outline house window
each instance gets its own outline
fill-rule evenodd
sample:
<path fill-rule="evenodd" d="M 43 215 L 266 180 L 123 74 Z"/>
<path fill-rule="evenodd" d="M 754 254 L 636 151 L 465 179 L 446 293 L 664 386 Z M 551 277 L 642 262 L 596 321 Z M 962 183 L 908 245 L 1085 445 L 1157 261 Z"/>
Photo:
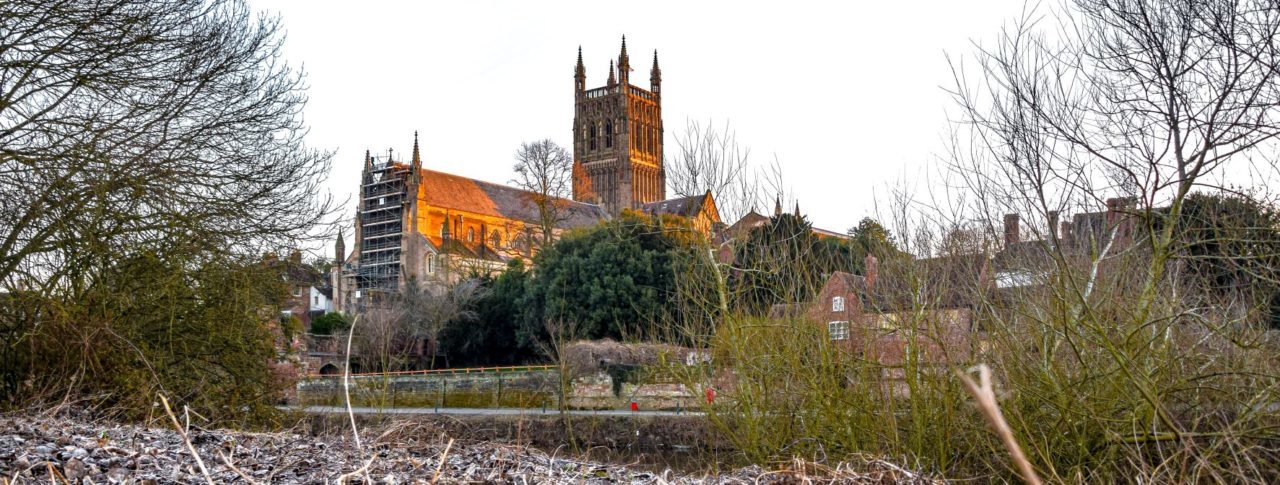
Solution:
<path fill-rule="evenodd" d="M 436 255 L 434 254 L 428 254 L 427 259 L 427 274 L 434 274 L 434 270 Z"/>
<path fill-rule="evenodd" d="M 468 228 L 467 233 L 467 238 L 468 242 L 474 242 L 475 238 L 475 232 L 474 228 Z"/>
<path fill-rule="evenodd" d="M 319 306 L 320 302 L 320 300 L 319 296 L 315 296 L 314 299 L 314 304 L 315 306 Z"/>
<path fill-rule="evenodd" d="M 845 301 L 844 297 L 838 296 L 832 298 L 832 308 L 831 308 L 833 312 L 840 312 L 845 310 Z"/>
<path fill-rule="evenodd" d="M 828 329 L 830 340 L 834 341 L 843 340 L 849 340 L 849 323 L 846 321 L 833 321 L 828 323 Z"/>
<path fill-rule="evenodd" d="M 297 297 L 301 296 L 302 292 L 302 287 L 298 286 L 294 286 L 293 296 Z"/>

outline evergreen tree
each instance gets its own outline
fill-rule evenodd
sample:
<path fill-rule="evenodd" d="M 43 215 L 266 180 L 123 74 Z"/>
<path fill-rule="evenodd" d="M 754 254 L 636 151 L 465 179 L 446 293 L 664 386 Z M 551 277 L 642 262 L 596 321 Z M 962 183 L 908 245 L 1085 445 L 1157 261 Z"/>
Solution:
<path fill-rule="evenodd" d="M 1175 252 L 1182 261 L 1183 272 L 1193 287 L 1201 289 L 1204 295 L 1212 299 L 1211 304 L 1231 304 L 1257 315 L 1274 328 L 1280 328 L 1280 215 L 1275 208 L 1262 201 L 1244 194 L 1226 193 L 1193 193 L 1186 198 L 1178 221 L 1177 236 L 1181 247 Z"/>
<path fill-rule="evenodd" d="M 836 238 L 820 238 L 805 217 L 789 214 L 781 214 L 772 218 L 769 223 L 752 230 L 744 241 L 735 248 L 735 264 L 731 284 L 736 296 L 738 308 L 752 314 L 765 314 L 773 304 L 795 304 L 810 301 L 833 271 L 861 273 L 866 252 L 857 250 L 848 243 Z"/>
<path fill-rule="evenodd" d="M 527 285 L 520 306 L 524 311 L 522 327 L 517 339 L 527 348 L 535 346 L 551 337 L 546 330 L 549 322 L 561 329 L 571 328 L 576 338 L 634 338 L 657 337 L 657 324 L 671 316 L 669 302 L 676 296 L 676 267 L 703 239 L 682 219 L 675 217 L 654 217 L 625 211 L 620 217 L 595 227 L 568 233 L 535 257 L 535 270 Z"/>
<path fill-rule="evenodd" d="M 503 272 L 496 276 L 484 276 L 480 278 L 482 289 L 480 296 L 469 305 L 473 319 L 456 318 L 449 321 L 440 335 L 441 350 L 448 356 L 450 366 L 518 365 L 535 361 L 538 350 L 517 338 L 524 312 L 520 306 L 531 274 L 520 260 L 513 260 Z"/>

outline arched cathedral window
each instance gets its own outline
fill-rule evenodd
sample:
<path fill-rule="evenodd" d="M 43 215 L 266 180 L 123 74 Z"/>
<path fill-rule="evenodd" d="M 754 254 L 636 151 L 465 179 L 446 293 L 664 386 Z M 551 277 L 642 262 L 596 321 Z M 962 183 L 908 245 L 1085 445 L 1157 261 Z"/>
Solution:
<path fill-rule="evenodd" d="M 613 137 L 614 133 L 612 121 L 606 121 L 605 128 L 605 143 L 606 147 L 613 147 Z"/>

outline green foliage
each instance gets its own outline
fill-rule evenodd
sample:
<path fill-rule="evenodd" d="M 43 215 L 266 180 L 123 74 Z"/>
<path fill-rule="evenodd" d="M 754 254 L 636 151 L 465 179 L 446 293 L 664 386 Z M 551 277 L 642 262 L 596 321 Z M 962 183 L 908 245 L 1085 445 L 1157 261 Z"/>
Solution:
<path fill-rule="evenodd" d="M 17 394 L 29 397 L 67 392 L 68 388 L 97 400 L 98 404 L 138 417 L 148 411 L 160 392 L 215 421 L 249 422 L 272 418 L 284 381 L 273 365 L 277 360 L 274 326 L 286 294 L 278 267 L 230 257 L 198 257 L 181 244 L 168 251 L 125 254 L 117 260 L 97 263 L 69 297 L 22 304 L 27 309 L 41 306 L 50 310 L 28 318 L 5 322 L 20 327 L 25 338 L 19 355 L 11 354 L 0 371 L 9 382 L 20 382 Z"/>
<path fill-rule="evenodd" d="M 773 304 L 808 302 L 824 284 L 826 276 L 835 271 L 861 273 L 866 252 L 836 238 L 818 238 L 806 218 L 789 214 L 782 214 L 772 218 L 768 224 L 752 230 L 745 241 L 735 248 L 735 270 L 730 284 L 734 290 L 739 308 L 753 314 L 763 314 Z"/>
<path fill-rule="evenodd" d="M 675 363 L 668 369 L 689 386 L 709 384 L 721 390 L 717 405 L 703 407 L 712 425 L 753 462 L 764 463 L 788 456 L 801 456 L 821 450 L 834 459 L 857 453 L 887 454 L 926 457 L 934 464 L 936 458 L 957 454 L 947 433 L 960 430 L 938 421 L 933 439 L 910 433 L 910 422 L 963 412 L 967 406 L 957 386 L 947 383 L 949 374 L 935 369 L 917 375 L 911 367 L 910 385 L 921 386 L 909 402 L 896 397 L 893 386 L 877 382 L 882 372 L 898 370 L 856 358 L 827 337 L 826 326 L 794 318 L 731 317 L 722 322 L 711 341 L 712 367 L 702 368 Z M 972 423 L 967 432 L 985 432 L 980 423 Z M 916 415 L 912 412 L 927 409 L 932 415 Z"/>
<path fill-rule="evenodd" d="M 474 319 L 452 319 L 446 324 L 439 337 L 442 352 L 448 357 L 451 366 L 471 366 L 516 365 L 531 362 L 537 358 L 539 350 L 514 337 L 520 332 L 523 311 L 521 305 L 531 274 L 520 260 L 512 260 L 504 271 L 495 277 L 481 276 L 481 284 L 485 289 L 480 296 L 469 304 Z"/>
<path fill-rule="evenodd" d="M 336 312 L 327 313 L 311 320 L 311 333 L 315 335 L 330 335 L 344 331 L 350 326 L 350 317 L 344 314 Z"/>
<path fill-rule="evenodd" d="M 873 254 L 880 258 L 891 257 L 902 253 L 895 242 L 891 232 L 875 219 L 866 216 L 857 225 L 847 232 L 850 237 L 849 244 L 856 254 Z"/>
<path fill-rule="evenodd" d="M 535 257 L 535 269 L 519 306 L 525 311 L 517 337 L 523 347 L 533 347 L 548 339 L 547 323 L 551 322 L 576 337 L 589 339 L 608 338 L 618 339 L 654 336 L 655 323 L 669 317 L 669 303 L 676 293 L 676 266 L 701 244 L 701 238 L 680 218 L 657 218 L 635 213 L 624 213 L 620 217 L 595 227 L 568 233 Z"/>
<path fill-rule="evenodd" d="M 1275 208 L 1262 201 L 1244 194 L 1224 193 L 1192 193 L 1185 199 L 1179 217 L 1176 238 L 1181 244 L 1175 252 L 1184 262 L 1184 272 L 1195 287 L 1203 289 L 1208 296 L 1221 302 L 1230 301 L 1238 305 L 1243 304 L 1258 314 L 1274 328 L 1280 328 L 1280 225 L 1280 215 Z"/>
<path fill-rule="evenodd" d="M 292 341 L 294 338 L 302 333 L 304 329 L 301 321 L 296 315 L 288 315 L 290 316 L 280 318 L 280 326 L 279 326 L 282 336 L 285 341 Z"/>

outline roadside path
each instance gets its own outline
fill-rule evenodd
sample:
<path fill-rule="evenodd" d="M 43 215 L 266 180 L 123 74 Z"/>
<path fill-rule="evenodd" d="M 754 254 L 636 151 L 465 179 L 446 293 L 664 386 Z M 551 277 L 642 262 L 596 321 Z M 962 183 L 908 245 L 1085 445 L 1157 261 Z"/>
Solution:
<path fill-rule="evenodd" d="M 352 413 L 364 415 L 393 414 L 403 415 L 434 414 L 509 416 L 554 415 L 559 413 L 556 409 L 526 408 L 436 408 L 432 407 L 396 408 L 352 407 Z M 645 410 L 635 411 L 619 409 L 610 409 L 606 410 L 565 410 L 566 413 L 575 416 L 634 416 L 657 417 L 692 416 L 704 416 L 702 412 Z M 316 414 L 346 414 L 346 408 L 341 406 L 281 406 L 286 410 L 296 410 Z"/>

